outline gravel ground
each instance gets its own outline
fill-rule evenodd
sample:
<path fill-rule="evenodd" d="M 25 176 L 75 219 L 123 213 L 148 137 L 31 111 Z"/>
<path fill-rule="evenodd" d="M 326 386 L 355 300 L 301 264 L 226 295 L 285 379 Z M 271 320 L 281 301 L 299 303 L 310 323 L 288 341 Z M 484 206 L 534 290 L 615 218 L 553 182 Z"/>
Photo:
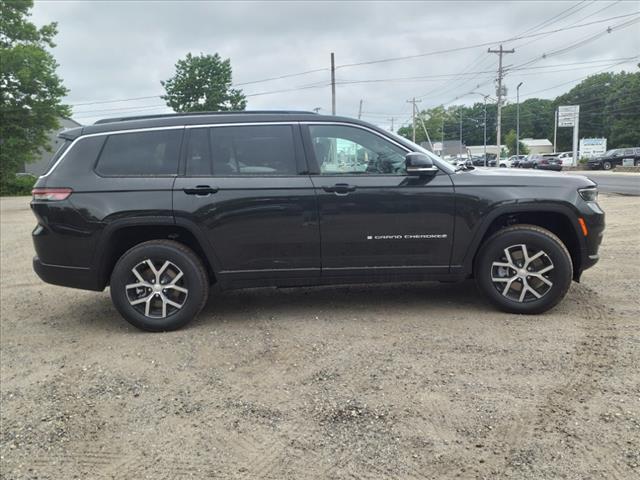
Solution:
<path fill-rule="evenodd" d="M 1 424 L 0 435 L 1 477 L 5 479 L 172 479 L 195 478 L 270 479 L 421 479 L 425 478 L 604 479 L 640 478 L 640 310 L 637 291 L 640 274 L 640 197 L 601 196 L 608 221 L 600 264 L 585 273 L 582 284 L 574 283 L 566 299 L 550 313 L 538 317 L 503 314 L 492 309 L 469 282 L 454 285 L 416 284 L 290 289 L 258 289 L 214 294 L 204 312 L 186 329 L 174 333 L 145 334 L 129 326 L 117 315 L 106 293 L 85 292 L 47 285 L 38 280 L 30 266 L 33 250 L 29 235 L 35 223 L 25 198 L 1 199 Z"/>

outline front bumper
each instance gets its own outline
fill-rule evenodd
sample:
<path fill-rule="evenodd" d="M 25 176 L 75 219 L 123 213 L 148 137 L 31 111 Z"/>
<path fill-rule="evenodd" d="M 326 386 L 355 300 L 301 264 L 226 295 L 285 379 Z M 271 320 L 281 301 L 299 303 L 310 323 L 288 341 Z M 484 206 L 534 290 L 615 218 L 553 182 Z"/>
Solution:
<path fill-rule="evenodd" d="M 33 258 L 33 268 L 40 279 L 47 283 L 62 286 L 80 289 L 97 291 L 101 291 L 105 288 L 97 280 L 98 277 L 93 270 L 89 268 L 74 267 L 54 265 L 43 263 L 37 256 Z"/>

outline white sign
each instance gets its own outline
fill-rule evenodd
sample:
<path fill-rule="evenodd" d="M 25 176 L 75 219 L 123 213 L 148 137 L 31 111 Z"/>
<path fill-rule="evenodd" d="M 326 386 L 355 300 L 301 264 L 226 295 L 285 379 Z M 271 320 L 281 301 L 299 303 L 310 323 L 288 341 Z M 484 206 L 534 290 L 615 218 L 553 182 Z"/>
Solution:
<path fill-rule="evenodd" d="M 579 114 L 579 105 L 575 105 L 571 106 L 558 106 L 558 127 L 573 127 L 576 125 Z"/>
<path fill-rule="evenodd" d="M 605 153 L 607 149 L 607 138 L 584 138 L 580 140 L 579 152 L 581 157 L 586 157 L 590 158 L 595 157 L 601 155 Z"/>

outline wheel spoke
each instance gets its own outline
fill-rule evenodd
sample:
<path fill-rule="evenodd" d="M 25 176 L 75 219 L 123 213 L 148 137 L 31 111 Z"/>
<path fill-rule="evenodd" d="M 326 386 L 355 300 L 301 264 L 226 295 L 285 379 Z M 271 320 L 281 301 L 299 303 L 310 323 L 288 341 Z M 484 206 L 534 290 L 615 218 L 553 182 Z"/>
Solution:
<path fill-rule="evenodd" d="M 512 264 L 504 262 L 497 262 L 497 261 L 492 263 L 492 267 L 501 267 L 512 268 L 513 266 Z"/>
<path fill-rule="evenodd" d="M 509 251 L 510 246 L 509 248 L 504 249 L 505 256 L 509 265 L 515 267 L 515 264 L 513 260 Z"/>
<path fill-rule="evenodd" d="M 163 294 L 162 299 L 162 318 L 165 318 L 167 314 L 167 301 L 166 296 L 165 298 Z"/>
<path fill-rule="evenodd" d="M 167 284 L 166 283 L 166 287 L 173 287 L 183 276 L 183 272 L 181 271 L 179 271 L 175 277 Z"/>
<path fill-rule="evenodd" d="M 139 272 L 137 270 L 138 265 L 137 265 L 132 268 L 132 272 L 139 282 L 143 283 L 147 283 L 146 282 Z"/>
<path fill-rule="evenodd" d="M 523 285 L 519 299 L 519 302 L 523 302 L 526 295 L 527 290 L 530 290 L 528 286 L 524 283 L 523 284 Z"/>
<path fill-rule="evenodd" d="M 520 246 L 523 254 L 523 266 L 526 266 L 529 262 L 530 261 L 529 258 L 527 247 L 525 244 L 521 244 Z"/>
<path fill-rule="evenodd" d="M 169 289 L 169 288 L 185 294 L 188 294 L 188 290 L 185 288 L 175 285 L 168 285 L 164 286 L 164 288 Z"/>
<path fill-rule="evenodd" d="M 147 317 L 150 316 L 150 303 L 153 297 L 153 295 L 151 295 L 147 298 L 145 308 L 145 314 Z"/>
<path fill-rule="evenodd" d="M 534 261 L 539 258 L 543 255 L 545 255 L 544 251 L 540 250 L 542 251 L 540 251 L 528 259 L 527 264 L 526 262 L 525 267 L 532 263 Z"/>
<path fill-rule="evenodd" d="M 534 273 L 537 275 L 541 275 L 550 271 L 553 270 L 554 266 L 552 265 L 548 265 L 548 266 Z"/>
<path fill-rule="evenodd" d="M 134 306 L 140 304 L 149 300 L 153 295 L 149 295 L 145 297 L 144 297 L 134 300 L 130 300 L 130 304 Z"/>
<path fill-rule="evenodd" d="M 516 278 L 517 277 L 512 277 L 508 282 L 504 289 L 502 293 L 504 295 L 502 296 L 507 296 L 507 294 L 511 288 L 512 285 Z"/>
<path fill-rule="evenodd" d="M 156 277 L 157 275 L 157 279 L 158 283 L 160 282 L 160 278 L 162 274 L 170 264 L 170 262 L 169 261 L 165 261 L 161 268 L 158 271 Z"/>
<path fill-rule="evenodd" d="M 184 303 L 182 304 L 180 304 L 169 299 L 165 297 L 164 300 L 165 298 L 166 303 L 178 309 L 181 309 Z"/>

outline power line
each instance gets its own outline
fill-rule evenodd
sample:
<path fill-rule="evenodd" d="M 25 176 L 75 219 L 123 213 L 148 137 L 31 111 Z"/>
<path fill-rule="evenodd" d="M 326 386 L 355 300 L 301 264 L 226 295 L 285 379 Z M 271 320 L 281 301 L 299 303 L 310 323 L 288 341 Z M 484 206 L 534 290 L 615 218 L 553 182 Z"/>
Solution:
<path fill-rule="evenodd" d="M 572 29 L 580 28 L 612 20 L 636 15 L 640 15 L 634 12 L 630 14 L 620 15 L 569 27 L 565 27 L 550 31 L 512 37 L 502 40 L 481 43 L 473 45 L 433 51 L 424 53 L 374 60 L 360 62 L 340 65 L 336 66 L 336 69 L 381 63 L 418 58 L 472 49 L 474 48 L 494 45 L 498 43 L 505 43 L 521 39 L 535 37 Z"/>

